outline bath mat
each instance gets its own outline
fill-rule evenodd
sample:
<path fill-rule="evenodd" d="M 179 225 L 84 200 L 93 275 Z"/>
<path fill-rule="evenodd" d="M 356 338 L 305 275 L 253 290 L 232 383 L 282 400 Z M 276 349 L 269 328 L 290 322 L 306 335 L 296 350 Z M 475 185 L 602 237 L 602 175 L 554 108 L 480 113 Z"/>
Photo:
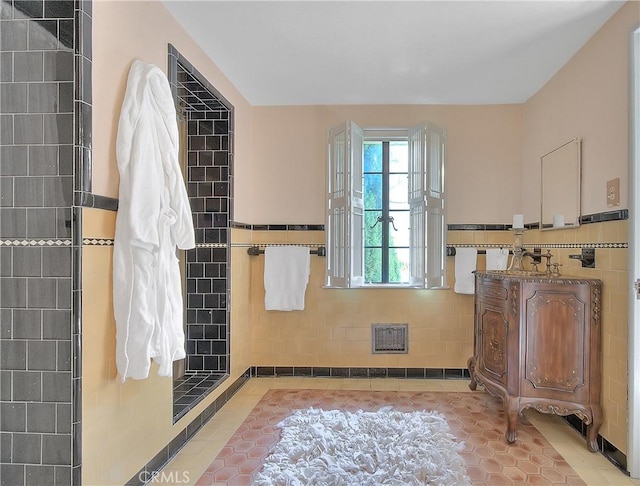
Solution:
<path fill-rule="evenodd" d="M 405 412 L 396 411 L 391 407 L 384 407 L 376 412 L 311 409 L 298 410 L 277 425 L 281 432 L 281 439 L 266 459 L 263 467 L 252 483 L 257 486 L 300 485 L 379 485 L 383 484 L 460 486 L 471 485 L 466 474 L 465 463 L 459 452 L 464 449 L 464 443 L 458 442 L 452 434 L 444 417 L 440 413 L 423 411 Z"/>
<path fill-rule="evenodd" d="M 474 486 L 537 484 L 566 484 L 580 486 L 586 485 L 572 468 L 525 417 L 519 417 L 517 442 L 508 445 L 504 438 L 506 420 L 503 406 L 500 400 L 482 391 L 470 392 L 432 392 L 346 390 L 299 390 L 271 389 L 264 395 L 197 482 L 199 486 L 219 485 L 248 486 L 257 478 L 270 452 L 280 440 L 282 431 L 277 425 L 298 410 L 311 409 L 350 411 L 378 411 L 384 407 L 392 407 L 394 411 L 405 412 L 424 411 L 437 412 L 445 418 L 452 434 L 464 447 L 460 454 L 466 463 L 466 473 Z"/>

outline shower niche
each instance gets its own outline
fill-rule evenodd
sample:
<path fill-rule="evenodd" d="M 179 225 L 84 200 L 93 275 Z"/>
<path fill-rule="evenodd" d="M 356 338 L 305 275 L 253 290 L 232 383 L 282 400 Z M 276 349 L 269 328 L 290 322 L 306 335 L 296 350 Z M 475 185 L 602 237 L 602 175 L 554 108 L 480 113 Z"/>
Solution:
<path fill-rule="evenodd" d="M 228 307 L 230 287 L 230 255 L 228 246 L 229 226 L 232 216 L 233 107 L 173 46 L 169 45 L 168 76 L 176 105 L 180 138 L 180 157 L 195 228 L 196 249 L 179 252 L 183 281 L 185 316 L 185 333 L 186 359 L 174 362 L 173 379 L 173 417 L 174 423 L 229 376 L 230 364 L 230 311 Z"/>

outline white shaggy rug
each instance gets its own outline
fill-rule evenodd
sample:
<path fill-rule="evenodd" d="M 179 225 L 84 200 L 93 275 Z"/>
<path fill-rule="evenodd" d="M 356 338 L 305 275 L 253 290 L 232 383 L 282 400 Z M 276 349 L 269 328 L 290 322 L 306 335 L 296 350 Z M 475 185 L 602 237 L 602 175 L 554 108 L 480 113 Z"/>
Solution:
<path fill-rule="evenodd" d="M 257 486 L 358 485 L 417 485 L 462 486 L 472 484 L 466 474 L 464 459 L 458 453 L 464 449 L 464 443 L 457 442 L 443 416 L 436 412 L 397 412 L 390 407 L 385 407 L 376 412 L 351 412 L 335 410 L 327 411 L 313 408 L 298 410 L 277 425 L 282 429 L 281 438 L 265 461 L 263 469 L 255 476 L 253 484 Z"/>

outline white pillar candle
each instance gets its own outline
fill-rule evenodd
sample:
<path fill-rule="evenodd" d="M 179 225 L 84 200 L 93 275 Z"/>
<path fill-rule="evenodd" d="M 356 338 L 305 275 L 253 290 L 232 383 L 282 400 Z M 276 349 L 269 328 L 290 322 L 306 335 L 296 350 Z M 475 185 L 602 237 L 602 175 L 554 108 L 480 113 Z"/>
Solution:
<path fill-rule="evenodd" d="M 524 219 L 522 214 L 514 214 L 513 216 L 513 220 L 512 227 L 515 229 L 520 229 L 524 228 Z"/>
<path fill-rule="evenodd" d="M 556 228 L 565 226 L 565 222 L 564 217 L 562 214 L 554 214 L 553 217 L 553 227 L 557 227 Z"/>

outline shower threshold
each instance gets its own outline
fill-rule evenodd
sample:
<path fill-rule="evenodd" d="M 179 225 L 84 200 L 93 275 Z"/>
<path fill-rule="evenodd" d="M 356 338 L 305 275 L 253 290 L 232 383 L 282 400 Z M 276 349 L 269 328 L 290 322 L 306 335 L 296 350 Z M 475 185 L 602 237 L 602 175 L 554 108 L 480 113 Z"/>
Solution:
<path fill-rule="evenodd" d="M 173 417 L 174 423 L 176 422 L 197 404 L 201 401 L 226 379 L 229 375 L 225 373 L 197 372 L 199 373 L 187 373 L 182 377 L 174 379 L 173 398 Z"/>

